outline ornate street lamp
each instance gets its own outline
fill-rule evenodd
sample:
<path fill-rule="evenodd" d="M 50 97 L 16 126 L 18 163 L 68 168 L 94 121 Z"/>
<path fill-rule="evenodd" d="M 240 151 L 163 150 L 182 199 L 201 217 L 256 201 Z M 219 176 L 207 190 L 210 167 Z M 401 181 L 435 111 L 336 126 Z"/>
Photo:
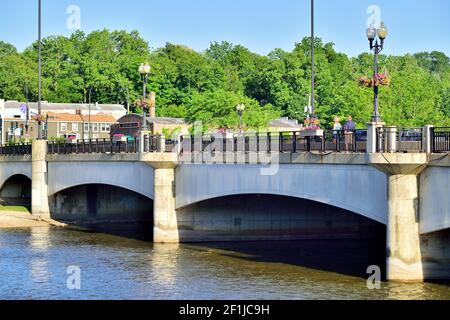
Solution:
<path fill-rule="evenodd" d="M 240 118 L 240 127 L 239 125 L 240 133 L 244 132 L 243 131 L 243 114 L 246 108 L 245 104 L 239 104 L 236 108 L 237 111 Z"/>
<path fill-rule="evenodd" d="M 373 79 L 374 95 L 374 112 L 372 118 L 372 123 L 381 123 L 381 117 L 379 111 L 378 88 L 379 90 L 378 75 L 378 57 L 379 53 L 383 50 L 384 46 L 384 42 L 388 34 L 388 30 L 382 21 L 378 30 L 372 26 L 367 29 L 366 34 L 370 44 L 370 50 L 374 50 L 374 75 Z"/>
<path fill-rule="evenodd" d="M 147 131 L 148 130 L 147 126 L 145 105 L 146 103 L 146 92 L 148 80 L 151 69 L 150 65 L 147 63 L 140 65 L 139 70 L 138 70 L 143 80 L 143 98 L 142 102 L 143 116 L 143 122 L 141 130 L 143 131 Z"/>

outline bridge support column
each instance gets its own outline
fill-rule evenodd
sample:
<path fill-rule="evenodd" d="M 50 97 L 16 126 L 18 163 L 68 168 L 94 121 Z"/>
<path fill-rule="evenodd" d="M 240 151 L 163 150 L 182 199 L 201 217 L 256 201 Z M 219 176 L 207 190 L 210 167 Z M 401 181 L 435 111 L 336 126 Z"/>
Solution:
<path fill-rule="evenodd" d="M 387 276 L 388 280 L 397 281 L 423 281 L 424 277 L 421 257 L 419 231 L 419 206 L 418 204 L 419 198 L 417 174 L 395 174 L 389 176 L 389 219 L 387 229 Z"/>
<path fill-rule="evenodd" d="M 38 218 L 50 218 L 50 213 L 48 197 L 48 179 L 47 172 L 48 174 L 46 158 L 47 152 L 47 141 L 43 140 L 33 141 L 32 148 L 32 215 Z"/>
<path fill-rule="evenodd" d="M 154 243 L 179 243 L 178 225 L 175 207 L 175 168 L 155 168 L 154 175 Z"/>

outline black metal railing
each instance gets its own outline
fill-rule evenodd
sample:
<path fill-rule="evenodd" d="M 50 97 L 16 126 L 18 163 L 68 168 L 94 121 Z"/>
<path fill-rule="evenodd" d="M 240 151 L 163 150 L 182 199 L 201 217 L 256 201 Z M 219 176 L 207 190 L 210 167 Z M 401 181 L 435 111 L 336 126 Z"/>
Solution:
<path fill-rule="evenodd" d="M 117 141 L 106 139 L 92 139 L 90 140 L 77 140 L 70 142 L 61 142 L 53 141 L 48 143 L 48 154 L 118 154 L 122 153 L 129 154 L 140 153 L 140 140 L 136 139 L 125 141 Z M 175 152 L 176 150 L 177 140 L 166 140 L 160 135 L 144 135 L 142 148 L 144 153 L 159 152 Z"/>
<path fill-rule="evenodd" d="M 104 139 L 93 139 L 91 140 L 79 140 L 71 142 L 64 142 L 62 143 L 53 141 L 48 143 L 48 154 L 95 154 L 102 153 L 106 154 L 133 153 L 139 153 L 139 140 L 121 141 L 115 141 Z"/>
<path fill-rule="evenodd" d="M 32 147 L 31 144 L 17 144 L 15 145 L 0 145 L 0 155 L 31 155 L 32 151 Z"/>
<path fill-rule="evenodd" d="M 450 152 L 450 127 L 433 127 L 435 128 L 431 128 L 431 149 L 433 153 L 437 153 Z"/>
<path fill-rule="evenodd" d="M 423 128 L 394 128 L 387 127 L 385 128 L 377 128 L 377 152 L 398 153 L 419 153 L 423 152 Z"/>
<path fill-rule="evenodd" d="M 314 151 L 321 152 L 346 152 L 365 153 L 367 146 L 367 130 L 341 131 L 325 130 L 322 135 L 306 137 L 299 131 L 276 133 L 246 133 L 238 136 L 228 137 L 224 135 L 182 136 L 180 143 L 180 153 L 205 152 L 276 152 L 287 153 L 310 152 Z"/>

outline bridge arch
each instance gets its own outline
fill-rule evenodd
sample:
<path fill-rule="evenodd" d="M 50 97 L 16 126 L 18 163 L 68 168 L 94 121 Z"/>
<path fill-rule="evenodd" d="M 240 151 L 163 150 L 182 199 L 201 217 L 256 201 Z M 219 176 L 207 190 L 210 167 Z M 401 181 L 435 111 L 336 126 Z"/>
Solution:
<path fill-rule="evenodd" d="M 286 164 L 280 165 L 277 174 L 268 176 L 261 174 L 261 165 L 197 165 L 182 165 L 177 168 L 176 182 L 177 196 L 176 208 L 180 209 L 203 201 L 230 196 L 255 194 L 283 196 L 310 200 L 350 211 L 386 225 L 388 220 L 387 179 L 385 174 L 369 166 L 357 165 L 318 165 Z"/>
<path fill-rule="evenodd" d="M 21 175 L 26 177 L 30 179 L 31 181 L 32 177 L 31 167 L 31 162 L 4 162 L 0 163 L 0 189 L 3 188 L 4 184 L 11 178 L 15 176 Z"/>
<path fill-rule="evenodd" d="M 113 186 L 132 191 L 152 200 L 154 199 L 154 169 L 143 163 L 135 162 L 50 162 L 48 176 L 48 195 L 53 196 L 60 192 L 74 187 L 88 185 L 98 185 Z"/>
<path fill-rule="evenodd" d="M 0 187 L 0 199 L 2 203 L 6 203 L 10 205 L 23 205 L 27 207 L 31 207 L 31 179 L 27 176 L 23 174 L 17 174 L 8 178 Z"/>

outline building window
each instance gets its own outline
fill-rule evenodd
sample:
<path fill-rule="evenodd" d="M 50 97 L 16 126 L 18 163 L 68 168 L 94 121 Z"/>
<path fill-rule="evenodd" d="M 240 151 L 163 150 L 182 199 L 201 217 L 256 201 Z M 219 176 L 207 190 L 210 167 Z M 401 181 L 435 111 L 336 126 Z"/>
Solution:
<path fill-rule="evenodd" d="M 101 126 L 101 132 L 109 133 L 110 132 L 110 128 L 111 124 L 107 123 L 102 123 Z"/>
<path fill-rule="evenodd" d="M 72 131 L 77 132 L 78 130 L 78 123 L 72 123 Z"/>
<path fill-rule="evenodd" d="M 118 126 L 123 129 L 139 128 L 140 126 L 140 124 L 138 123 L 122 123 Z"/>
<path fill-rule="evenodd" d="M 99 132 L 99 124 L 98 123 L 94 123 L 93 126 L 93 132 Z"/>
<path fill-rule="evenodd" d="M 67 130 L 67 123 L 65 122 L 61 122 L 60 125 L 60 129 L 62 132 L 66 132 Z"/>
<path fill-rule="evenodd" d="M 84 123 L 84 132 L 89 132 L 90 131 L 89 128 L 89 123 Z"/>

